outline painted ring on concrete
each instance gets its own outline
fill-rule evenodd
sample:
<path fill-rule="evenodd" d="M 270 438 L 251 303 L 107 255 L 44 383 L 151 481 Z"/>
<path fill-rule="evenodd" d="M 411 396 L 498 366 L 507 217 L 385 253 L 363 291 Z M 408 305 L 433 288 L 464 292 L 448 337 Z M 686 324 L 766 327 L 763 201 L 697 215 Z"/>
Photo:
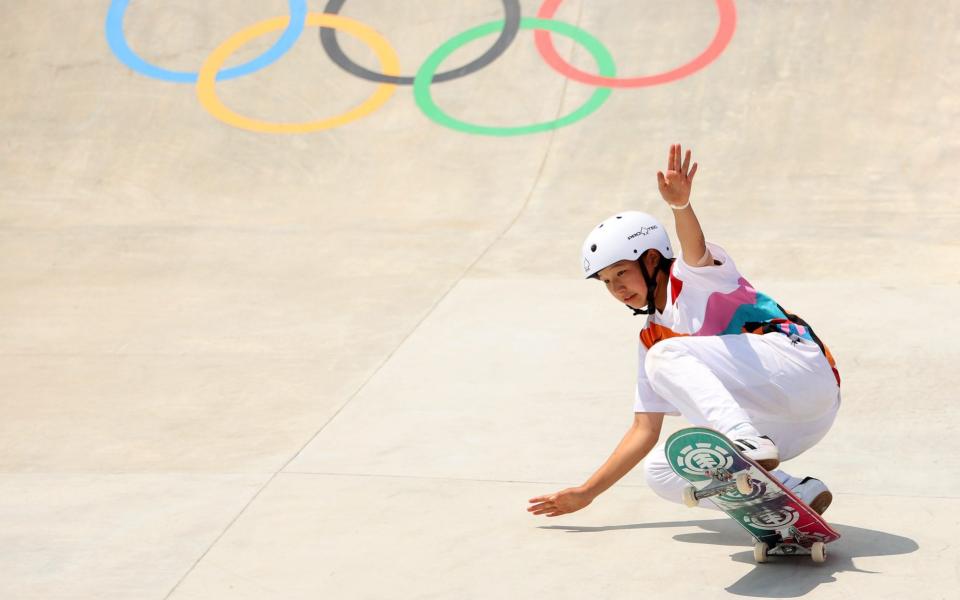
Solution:
<path fill-rule="evenodd" d="M 502 0 L 504 11 L 504 25 L 499 36 L 492 46 L 478 58 L 460 67 L 433 75 L 433 84 L 453 80 L 477 72 L 493 62 L 503 54 L 513 41 L 520 28 L 521 10 L 519 0 Z M 356 76 L 370 81 L 391 83 L 401 85 L 413 85 L 415 76 L 391 76 L 369 70 L 353 62 L 344 52 L 338 43 L 335 29 L 323 27 L 318 32 L 324 49 L 333 62 L 346 71 Z M 323 12 L 330 14 L 338 14 L 347 0 L 329 0 Z"/>
<path fill-rule="evenodd" d="M 105 28 L 108 44 L 118 59 L 136 72 L 153 78 L 180 83 L 195 83 L 198 79 L 198 73 L 167 70 L 147 62 L 129 48 L 123 29 L 123 21 L 131 0 L 112 0 L 108 10 Z M 306 0 L 288 0 L 290 12 L 289 21 L 283 34 L 266 52 L 246 63 L 225 70 L 216 76 L 217 80 L 228 80 L 255 72 L 273 63 L 281 57 L 295 44 L 303 30 L 307 9 Z"/>
<path fill-rule="evenodd" d="M 374 93 L 361 104 L 339 115 L 309 122 L 297 123 L 283 123 L 264 121 L 243 116 L 226 107 L 216 94 L 215 77 L 223 63 L 237 50 L 250 41 L 265 34 L 288 26 L 289 17 L 276 17 L 253 25 L 237 33 L 217 47 L 205 61 L 199 73 L 196 90 L 199 101 L 210 114 L 229 125 L 256 132 L 273 133 L 304 133 L 337 127 L 363 117 L 377 109 L 389 99 L 396 89 L 396 85 L 385 83 L 378 85 Z M 320 13 L 309 13 L 305 21 L 307 25 L 336 28 L 354 36 L 368 45 L 376 54 L 385 73 L 392 75 L 398 74 L 400 70 L 398 56 L 387 40 L 369 26 L 345 17 Z"/>
<path fill-rule="evenodd" d="M 596 90 L 582 106 L 570 114 L 551 121 L 529 125 L 506 127 L 485 126 L 468 123 L 450 116 L 437 106 L 431 95 L 430 88 L 434 73 L 444 59 L 461 47 L 481 37 L 495 33 L 503 28 L 503 21 L 496 21 L 475 27 L 455 36 L 443 44 L 428 57 L 418 71 L 414 83 L 414 94 L 417 104 L 427 117 L 435 122 L 448 128 L 467 133 L 496 136 L 522 135 L 556 129 L 576 122 L 591 114 L 605 102 L 612 92 L 608 87 Z M 616 69 L 612 56 L 599 40 L 580 28 L 558 21 L 526 17 L 521 20 L 520 29 L 548 30 L 571 38 L 588 50 L 593 57 L 602 75 L 615 76 Z"/>
<path fill-rule="evenodd" d="M 720 20 L 715 36 L 707 48 L 693 60 L 673 70 L 654 75 L 629 78 L 617 78 L 587 73 L 577 69 L 560 57 L 554 46 L 549 31 L 535 31 L 535 43 L 540 54 L 551 67 L 568 78 L 582 83 L 613 88 L 632 88 L 658 85 L 681 79 L 692 74 L 708 65 L 722 53 L 732 38 L 736 25 L 736 12 L 734 0 L 715 0 L 719 12 Z M 563 0 L 545 0 L 537 12 L 537 18 L 549 19 L 553 17 Z"/>

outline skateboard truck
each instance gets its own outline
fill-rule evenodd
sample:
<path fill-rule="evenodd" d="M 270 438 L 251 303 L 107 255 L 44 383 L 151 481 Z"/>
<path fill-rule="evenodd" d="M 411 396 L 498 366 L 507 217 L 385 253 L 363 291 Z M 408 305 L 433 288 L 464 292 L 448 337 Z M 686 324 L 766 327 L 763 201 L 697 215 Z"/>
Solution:
<path fill-rule="evenodd" d="M 748 471 L 742 471 L 735 474 L 724 468 L 720 467 L 715 469 L 708 469 L 703 473 L 714 481 L 702 489 L 698 490 L 692 485 L 683 489 L 683 503 L 689 507 L 697 506 L 701 499 L 723 494 L 734 489 L 744 496 L 749 495 L 753 490 Z"/>
<path fill-rule="evenodd" d="M 774 543 L 769 543 L 757 541 L 754 546 L 754 558 L 757 563 L 767 562 L 768 555 L 783 555 L 787 556 L 809 554 L 814 562 L 823 563 L 826 559 L 826 544 L 814 536 L 806 535 L 801 532 L 794 526 L 790 526 L 786 531 L 786 536 L 783 531 L 778 532 L 779 540 Z"/>

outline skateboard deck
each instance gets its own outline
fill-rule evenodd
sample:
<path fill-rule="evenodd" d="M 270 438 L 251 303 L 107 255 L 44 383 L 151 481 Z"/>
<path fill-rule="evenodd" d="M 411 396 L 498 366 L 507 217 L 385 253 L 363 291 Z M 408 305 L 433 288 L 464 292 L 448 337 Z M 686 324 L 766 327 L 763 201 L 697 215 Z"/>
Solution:
<path fill-rule="evenodd" d="M 817 563 L 826 559 L 826 544 L 840 538 L 840 534 L 833 529 L 812 509 L 755 462 L 739 452 L 728 438 L 713 429 L 692 427 L 678 431 L 669 437 L 665 446 L 667 458 L 674 472 L 692 484 L 684 492 L 683 500 L 689 506 L 695 506 L 702 499 L 706 498 L 734 519 L 756 540 L 754 555 L 757 562 L 765 562 L 768 555 L 810 554 Z"/>

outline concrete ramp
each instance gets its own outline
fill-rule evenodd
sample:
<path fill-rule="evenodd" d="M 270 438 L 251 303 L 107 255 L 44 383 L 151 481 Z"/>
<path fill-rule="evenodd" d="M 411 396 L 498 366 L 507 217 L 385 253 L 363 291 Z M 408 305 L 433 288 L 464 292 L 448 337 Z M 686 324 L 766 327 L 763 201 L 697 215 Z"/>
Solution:
<path fill-rule="evenodd" d="M 957 427 L 960 188 L 960 6 L 953 2 L 593 1 L 264 0 L 55 2 L 7 2 L 0 20 L 0 141 L 0 597 L 14 599 L 601 598 L 674 597 L 947 598 L 960 584 L 953 544 L 960 522 Z M 800 559 L 753 565 L 750 539 L 723 515 L 664 502 L 647 488 L 639 468 L 580 512 L 550 520 L 526 513 L 528 498 L 581 484 L 609 455 L 631 422 L 638 332 L 643 324 L 580 272 L 580 245 L 592 226 L 619 210 L 640 209 L 674 223 L 655 186 L 671 142 L 692 149 L 699 166 L 692 199 L 708 240 L 723 245 L 749 280 L 813 324 L 836 356 L 843 379 L 843 409 L 828 438 L 784 468 L 826 480 L 836 497 L 826 516 L 843 535 L 824 566 Z"/>

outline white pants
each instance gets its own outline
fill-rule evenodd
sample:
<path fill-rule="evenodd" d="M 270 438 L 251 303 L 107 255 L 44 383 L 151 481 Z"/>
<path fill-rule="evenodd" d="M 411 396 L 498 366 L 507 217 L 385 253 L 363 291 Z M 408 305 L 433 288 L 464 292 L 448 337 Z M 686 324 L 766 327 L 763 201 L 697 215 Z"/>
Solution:
<path fill-rule="evenodd" d="M 840 405 L 839 387 L 829 364 L 815 343 L 800 339 L 795 343 L 783 333 L 769 333 L 764 335 L 747 334 L 671 338 L 657 343 L 648 352 L 644 364 L 649 383 L 655 392 L 673 405 L 694 425 L 710 427 L 726 434 L 736 429 L 738 433 L 757 433 L 770 437 L 779 449 L 781 462 L 794 458 L 812 447 L 824 437 L 832 424 Z M 663 443 L 652 450 L 645 463 L 646 481 L 657 494 L 673 502 L 681 502 L 681 493 L 687 482 L 672 471 L 665 455 Z M 778 469 L 772 473 L 790 489 L 801 481 Z M 701 506 L 714 508 L 713 503 L 703 500 Z"/>

